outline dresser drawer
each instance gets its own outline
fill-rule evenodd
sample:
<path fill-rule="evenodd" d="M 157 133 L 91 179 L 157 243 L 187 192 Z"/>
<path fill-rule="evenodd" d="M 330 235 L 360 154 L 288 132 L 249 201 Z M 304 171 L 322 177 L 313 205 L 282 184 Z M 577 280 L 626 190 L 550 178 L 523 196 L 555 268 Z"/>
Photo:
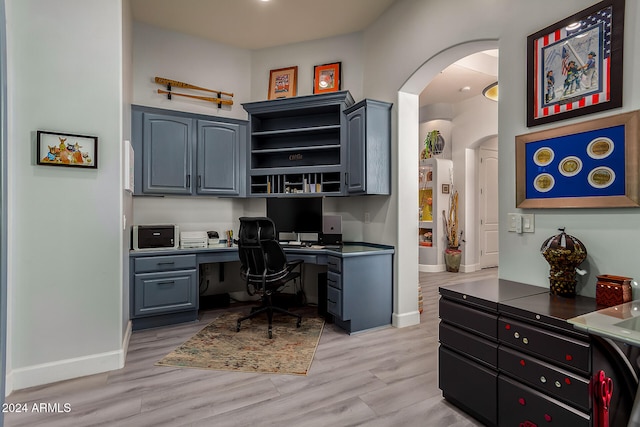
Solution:
<path fill-rule="evenodd" d="M 501 345 L 498 350 L 498 365 L 501 372 L 507 373 L 552 397 L 574 405 L 587 412 L 591 410 L 589 379 L 569 372 L 528 355 Z"/>
<path fill-rule="evenodd" d="M 342 271 L 342 260 L 340 257 L 332 256 L 331 255 L 327 257 L 327 267 L 328 271 L 333 271 L 339 273 L 343 272 Z"/>
<path fill-rule="evenodd" d="M 500 404 L 498 410 L 499 426 L 519 426 L 528 425 L 556 427 L 591 427 L 591 420 L 588 415 L 528 387 L 518 383 L 500 374 L 498 378 L 498 400 Z"/>
<path fill-rule="evenodd" d="M 439 315 L 441 320 L 466 329 L 476 334 L 480 334 L 487 338 L 497 340 L 497 315 L 488 313 L 456 303 L 441 297 L 439 303 Z"/>
<path fill-rule="evenodd" d="M 343 320 L 349 320 L 347 319 L 343 319 L 343 310 L 342 291 L 331 286 L 327 286 L 327 312 L 334 315 Z"/>
<path fill-rule="evenodd" d="M 168 313 L 197 309 L 198 297 L 197 293 L 196 270 L 183 270 L 178 272 L 168 273 L 156 273 L 136 274 L 134 277 L 134 301 L 133 305 L 135 317 Z"/>
<path fill-rule="evenodd" d="M 342 275 L 338 273 L 331 271 L 327 271 L 327 283 L 328 285 L 337 289 L 342 289 Z"/>
<path fill-rule="evenodd" d="M 175 255 L 171 256 L 140 257 L 135 259 L 134 273 L 141 273 L 189 269 L 194 269 L 196 266 L 196 255 Z"/>
<path fill-rule="evenodd" d="M 440 321 L 439 330 L 439 340 L 442 345 L 455 350 L 467 356 L 489 365 L 494 369 L 497 367 L 498 355 L 498 343 L 481 338 Z"/>
<path fill-rule="evenodd" d="M 555 363 L 582 371 L 585 375 L 589 374 L 591 367 L 590 346 L 588 342 L 579 340 L 507 318 L 500 316 L 498 337 L 500 342 L 508 345 L 539 356 Z"/>
<path fill-rule="evenodd" d="M 442 391 L 444 398 L 459 406 L 479 419 L 486 425 L 493 426 L 497 425 L 497 372 L 487 368 L 469 359 L 449 350 L 441 345 L 439 349 L 438 368 L 438 375 L 439 387 Z"/>

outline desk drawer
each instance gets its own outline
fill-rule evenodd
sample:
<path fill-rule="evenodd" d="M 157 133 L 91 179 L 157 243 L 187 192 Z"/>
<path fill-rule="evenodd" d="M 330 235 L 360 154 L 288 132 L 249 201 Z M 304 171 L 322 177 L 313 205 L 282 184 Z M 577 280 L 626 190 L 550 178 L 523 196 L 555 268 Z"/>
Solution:
<path fill-rule="evenodd" d="M 342 275 L 338 273 L 336 273 L 332 271 L 327 271 L 327 285 L 331 287 L 333 287 L 337 289 L 342 289 Z"/>
<path fill-rule="evenodd" d="M 574 405 L 588 412 L 591 406 L 589 379 L 569 372 L 518 351 L 500 345 L 498 353 L 500 371 L 507 373 L 550 396 Z"/>
<path fill-rule="evenodd" d="M 134 273 L 141 273 L 177 270 L 196 269 L 196 255 L 174 255 L 172 256 L 164 256 L 142 257 L 135 259 L 135 266 Z"/>
<path fill-rule="evenodd" d="M 487 364 L 495 369 L 497 367 L 498 355 L 498 344 L 476 336 L 440 321 L 439 330 L 439 340 L 442 345 L 455 350 L 469 357 L 476 359 Z"/>
<path fill-rule="evenodd" d="M 328 271 L 332 271 L 340 273 L 342 272 L 342 259 L 338 257 L 332 256 L 328 256 L 327 259 L 327 267 Z"/>
<path fill-rule="evenodd" d="M 343 319 L 343 310 L 342 291 L 331 286 L 327 286 L 327 312 L 336 316 L 342 320 L 349 320 L 347 319 Z"/>
<path fill-rule="evenodd" d="M 507 318 L 499 317 L 498 337 L 500 342 L 539 356 L 557 364 L 579 370 L 588 375 L 591 367 L 590 344 L 573 338 Z"/>
<path fill-rule="evenodd" d="M 456 303 L 441 297 L 439 303 L 439 315 L 442 321 L 453 324 L 460 327 L 493 340 L 497 339 L 497 315 L 488 313 Z"/>
<path fill-rule="evenodd" d="M 556 427 L 591 427 L 590 417 L 586 414 L 581 412 L 524 385 L 518 383 L 500 374 L 498 378 L 498 398 L 499 404 L 498 413 L 499 425 L 504 426 L 519 426 L 528 425 Z"/>
<path fill-rule="evenodd" d="M 198 301 L 196 275 L 196 269 L 167 273 L 156 273 L 136 274 L 134 282 L 134 316 L 142 316 L 196 309 Z"/>

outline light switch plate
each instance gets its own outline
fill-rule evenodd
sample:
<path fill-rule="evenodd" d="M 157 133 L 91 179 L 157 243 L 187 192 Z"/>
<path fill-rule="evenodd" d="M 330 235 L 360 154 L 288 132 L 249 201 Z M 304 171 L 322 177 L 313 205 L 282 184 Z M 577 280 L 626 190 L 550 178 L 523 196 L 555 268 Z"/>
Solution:
<path fill-rule="evenodd" d="M 509 213 L 508 216 L 508 220 L 507 231 L 512 232 L 517 232 L 519 223 L 521 223 L 521 215 L 516 213 Z"/>
<path fill-rule="evenodd" d="M 534 214 L 522 214 L 522 232 L 527 233 L 533 233 L 535 229 L 534 218 Z"/>

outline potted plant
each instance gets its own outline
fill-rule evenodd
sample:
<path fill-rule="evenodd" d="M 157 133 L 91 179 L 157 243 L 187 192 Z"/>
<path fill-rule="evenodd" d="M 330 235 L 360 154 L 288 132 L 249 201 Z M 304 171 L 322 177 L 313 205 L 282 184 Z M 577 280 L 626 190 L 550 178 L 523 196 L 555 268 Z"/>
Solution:
<path fill-rule="evenodd" d="M 449 210 L 448 215 L 444 210 L 442 211 L 446 240 L 447 238 L 447 247 L 445 250 L 445 263 L 447 271 L 452 272 L 458 272 L 461 260 L 461 251 L 459 248 L 464 241 L 462 238 L 463 231 L 459 229 L 458 206 L 458 194 L 457 190 L 451 193 L 450 197 Z"/>

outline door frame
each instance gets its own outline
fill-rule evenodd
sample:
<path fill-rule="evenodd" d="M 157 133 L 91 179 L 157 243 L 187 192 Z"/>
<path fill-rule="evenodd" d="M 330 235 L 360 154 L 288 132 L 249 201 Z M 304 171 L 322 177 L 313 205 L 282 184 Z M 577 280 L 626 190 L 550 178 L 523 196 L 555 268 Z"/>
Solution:
<path fill-rule="evenodd" d="M 0 0 L 0 404 L 4 404 L 6 369 L 7 301 L 7 248 L 8 244 L 7 237 L 7 165 L 7 112 L 6 53 L 6 33 L 5 2 Z M 0 411 L 0 427 L 4 426 L 4 416 Z"/>

